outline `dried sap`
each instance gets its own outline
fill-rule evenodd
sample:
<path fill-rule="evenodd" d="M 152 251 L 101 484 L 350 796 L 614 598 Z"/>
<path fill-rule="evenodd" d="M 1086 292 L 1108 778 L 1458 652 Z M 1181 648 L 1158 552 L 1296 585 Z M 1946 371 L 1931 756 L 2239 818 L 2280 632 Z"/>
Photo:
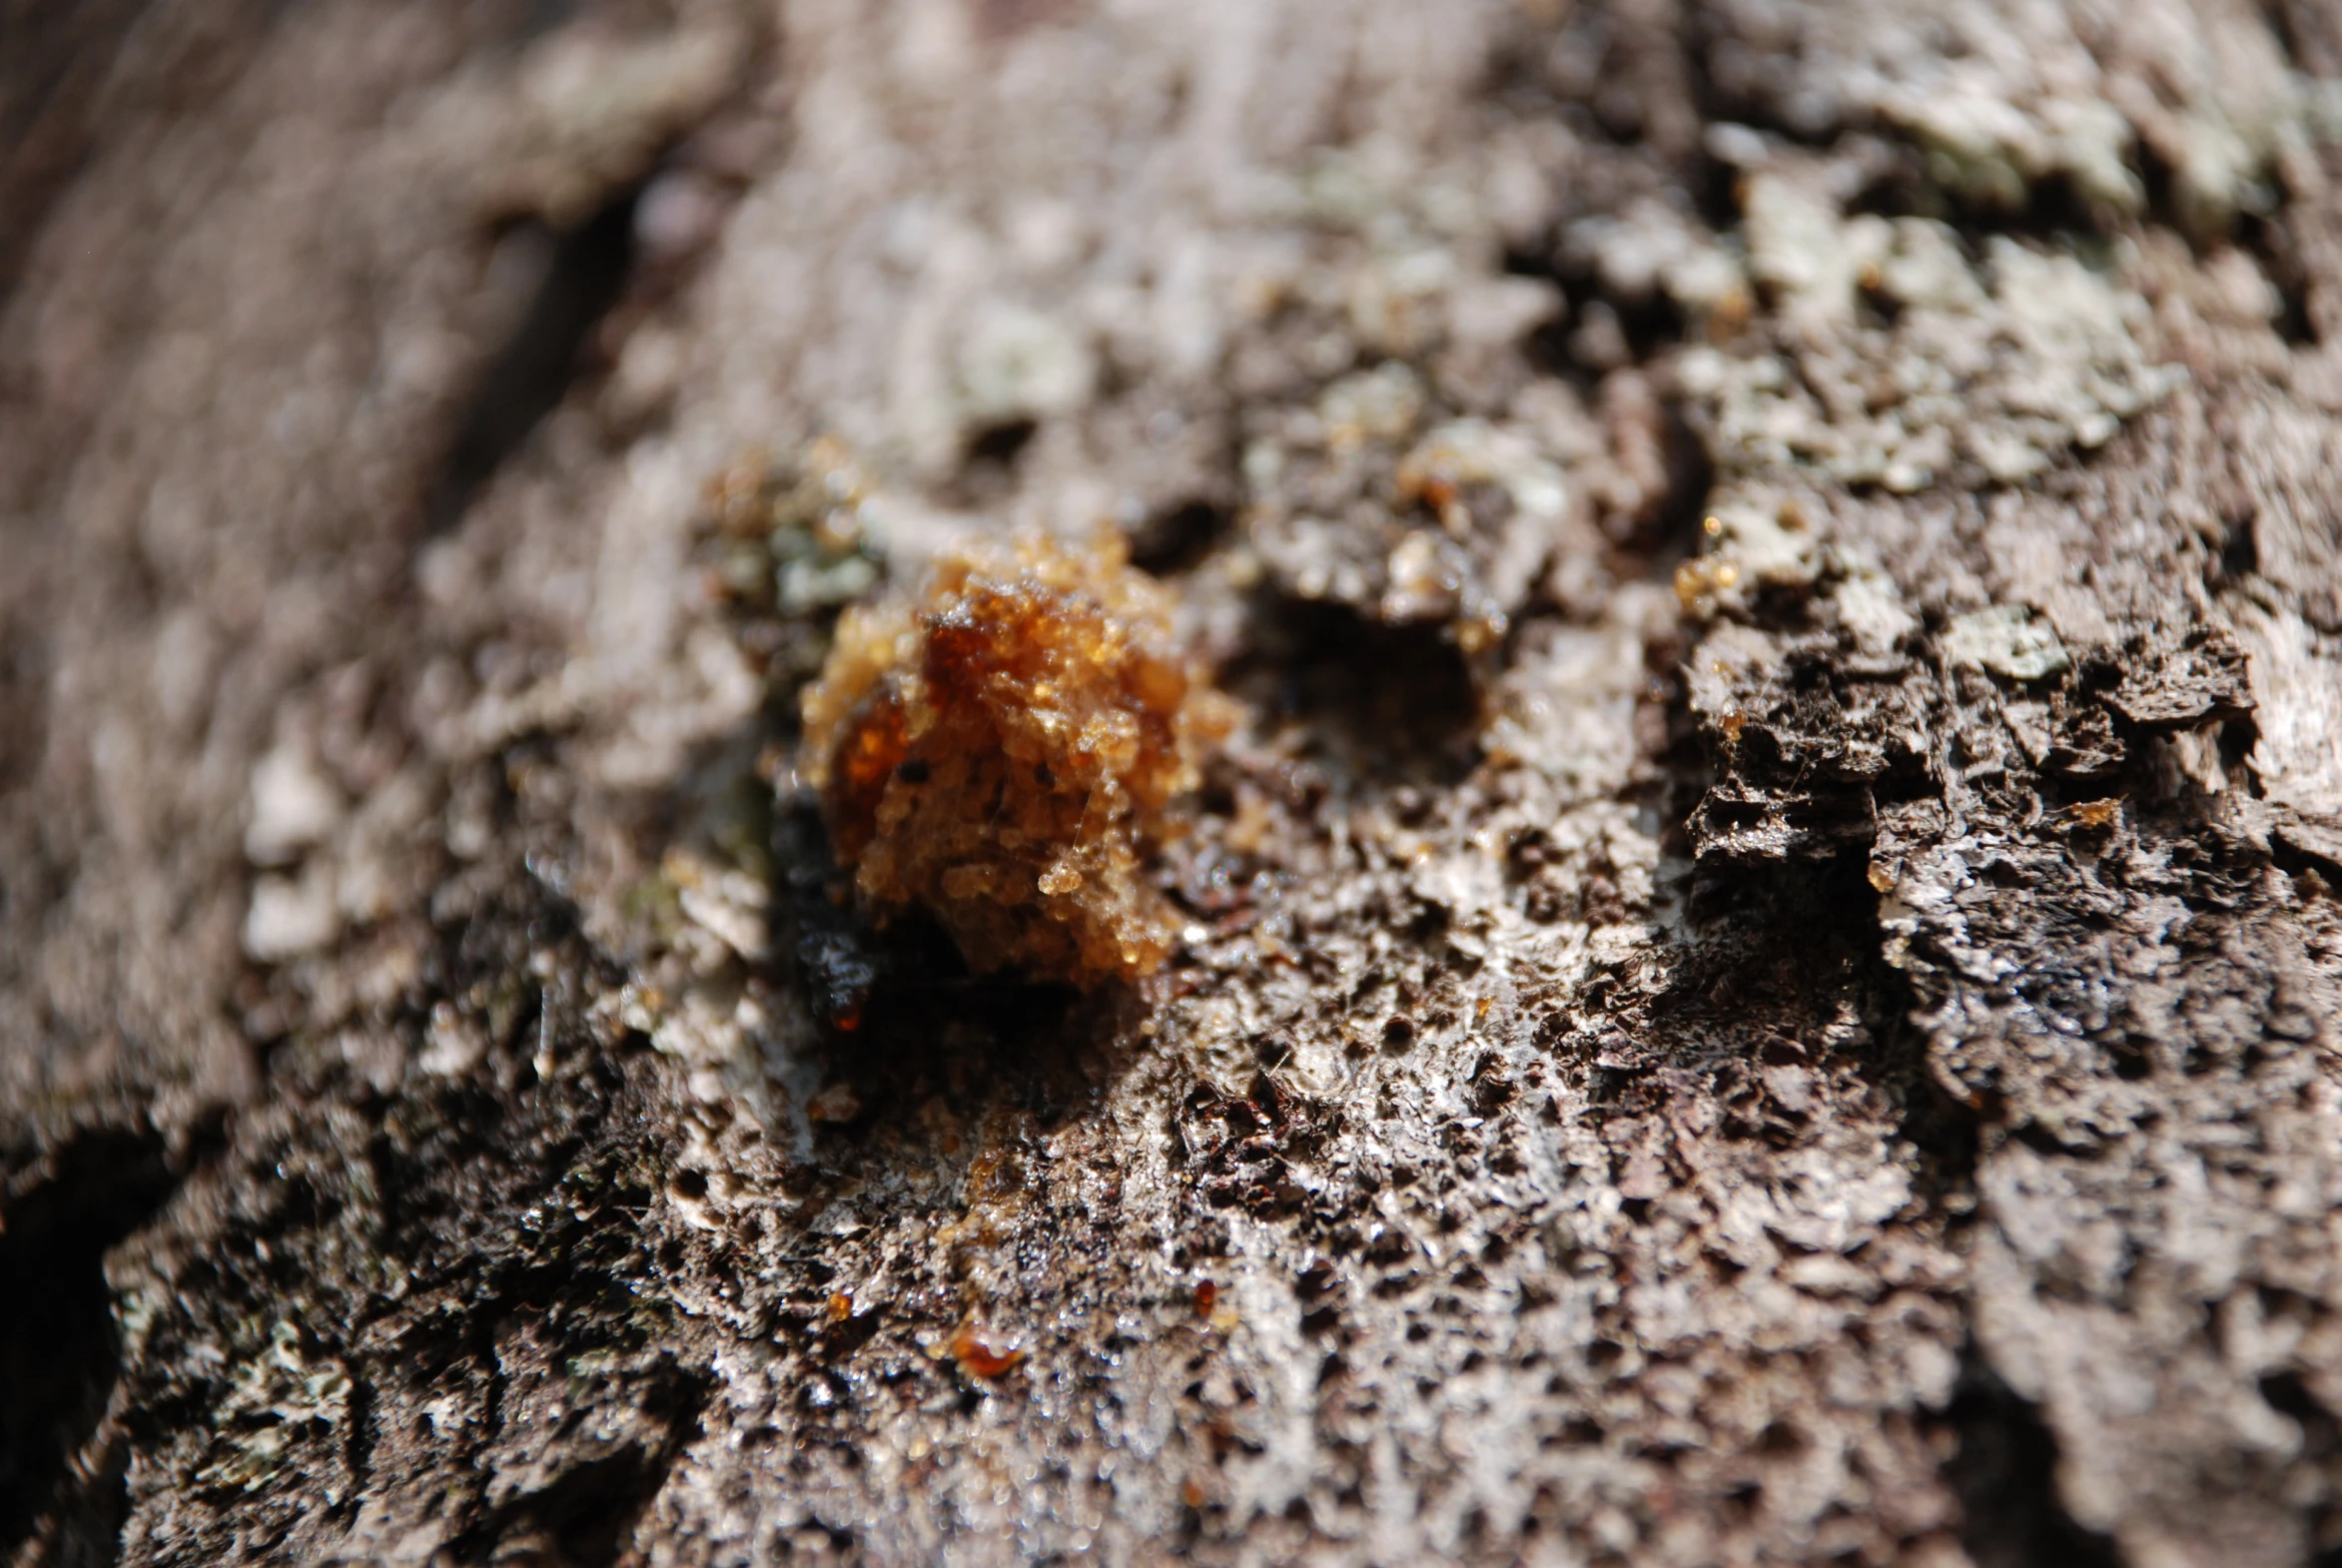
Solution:
<path fill-rule="evenodd" d="M 1120 541 L 1109 534 L 1079 551 L 1028 538 L 1014 546 L 973 549 L 940 562 L 920 603 L 892 600 L 846 612 L 822 675 L 804 693 L 804 775 L 822 792 L 836 851 L 865 906 L 882 916 L 917 905 L 935 914 L 979 973 L 1008 968 L 1085 987 L 1154 972 L 1170 952 L 1174 922 L 1162 894 L 1144 877 L 1145 857 L 1171 830 L 1173 802 L 1196 785 L 1199 752 L 1229 730 L 1233 710 L 1175 645 L 1167 590 L 1129 566 Z"/>

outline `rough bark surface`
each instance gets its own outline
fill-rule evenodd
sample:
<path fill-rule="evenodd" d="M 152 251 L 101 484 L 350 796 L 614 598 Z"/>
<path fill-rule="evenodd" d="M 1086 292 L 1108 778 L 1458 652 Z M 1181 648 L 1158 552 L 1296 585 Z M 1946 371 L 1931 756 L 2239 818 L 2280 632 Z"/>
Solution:
<path fill-rule="evenodd" d="M 0 4 L 0 1546 L 14 1564 L 1105 1561 L 2284 1565 L 2342 1548 L 2342 15 L 2315 0 L 1125 0 Z M 932 933 L 853 921 L 789 766 L 796 699 L 842 597 L 971 530 L 1123 528 L 1248 714 L 1158 874 L 1189 923 L 1164 976 L 1093 997 L 965 975 Z M 807 576 L 805 463 L 861 475 L 846 553 Z M 744 541 L 717 513 L 763 482 L 774 526 Z"/>

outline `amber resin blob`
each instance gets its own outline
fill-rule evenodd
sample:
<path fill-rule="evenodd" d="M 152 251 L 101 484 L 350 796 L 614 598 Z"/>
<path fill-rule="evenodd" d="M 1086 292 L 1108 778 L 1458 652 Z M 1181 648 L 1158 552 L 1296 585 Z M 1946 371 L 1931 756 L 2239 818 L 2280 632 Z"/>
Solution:
<path fill-rule="evenodd" d="M 1196 784 L 1199 753 L 1230 729 L 1233 709 L 1177 647 L 1167 589 L 1129 566 L 1120 540 L 1110 535 L 1073 549 L 1033 539 L 944 558 L 918 603 L 895 599 L 845 612 L 823 674 L 804 692 L 802 776 L 821 791 L 836 851 L 866 908 L 883 915 L 919 905 L 935 914 L 977 972 L 1010 969 L 1087 988 L 1153 973 L 1170 953 L 1175 927 L 1168 903 L 1145 876 L 1146 857 L 1175 829 L 1174 803 Z"/>

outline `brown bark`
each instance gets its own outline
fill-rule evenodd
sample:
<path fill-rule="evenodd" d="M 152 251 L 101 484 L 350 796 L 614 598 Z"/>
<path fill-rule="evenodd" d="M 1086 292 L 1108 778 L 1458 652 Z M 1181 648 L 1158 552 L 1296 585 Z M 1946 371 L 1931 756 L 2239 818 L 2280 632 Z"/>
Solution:
<path fill-rule="evenodd" d="M 18 1563 L 1112 1560 L 2286 1564 L 2342 1550 L 2342 27 L 2318 4 L 1377 3 L 1089 6 L 1016 1 L 252 7 L 0 7 L 0 1542 Z M 1162 978 L 1090 997 L 963 974 L 934 933 L 862 923 L 831 901 L 819 825 L 787 777 L 795 697 L 864 558 L 901 573 L 969 529 L 1124 527 L 1248 715 L 1158 874 L 1190 923 Z M 711 480 L 789 475 L 817 436 L 869 480 L 854 540 L 809 577 L 804 511 L 745 545 L 710 529 Z"/>

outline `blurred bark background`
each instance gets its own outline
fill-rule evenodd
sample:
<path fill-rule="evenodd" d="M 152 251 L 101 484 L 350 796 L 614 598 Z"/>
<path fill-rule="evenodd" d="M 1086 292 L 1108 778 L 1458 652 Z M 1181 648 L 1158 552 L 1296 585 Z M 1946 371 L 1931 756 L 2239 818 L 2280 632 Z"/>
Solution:
<path fill-rule="evenodd" d="M 2342 1558 L 2342 12 L 2320 0 L 775 0 L 0 2 L 0 1548 L 15 1562 L 770 1563 L 782 1560 L 2284 1565 Z M 916 930 L 860 931 L 825 900 L 820 833 L 788 786 L 794 698 L 837 602 L 969 529 L 1121 527 L 1250 712 L 1161 872 L 1189 923 L 1174 965 L 1141 994 L 1083 997 L 964 976 Z M 802 463 L 860 480 L 821 532 Z M 723 533 L 712 496 L 755 492 L 771 527 Z M 859 964 L 877 976 L 859 1029 L 826 1023 Z"/>

